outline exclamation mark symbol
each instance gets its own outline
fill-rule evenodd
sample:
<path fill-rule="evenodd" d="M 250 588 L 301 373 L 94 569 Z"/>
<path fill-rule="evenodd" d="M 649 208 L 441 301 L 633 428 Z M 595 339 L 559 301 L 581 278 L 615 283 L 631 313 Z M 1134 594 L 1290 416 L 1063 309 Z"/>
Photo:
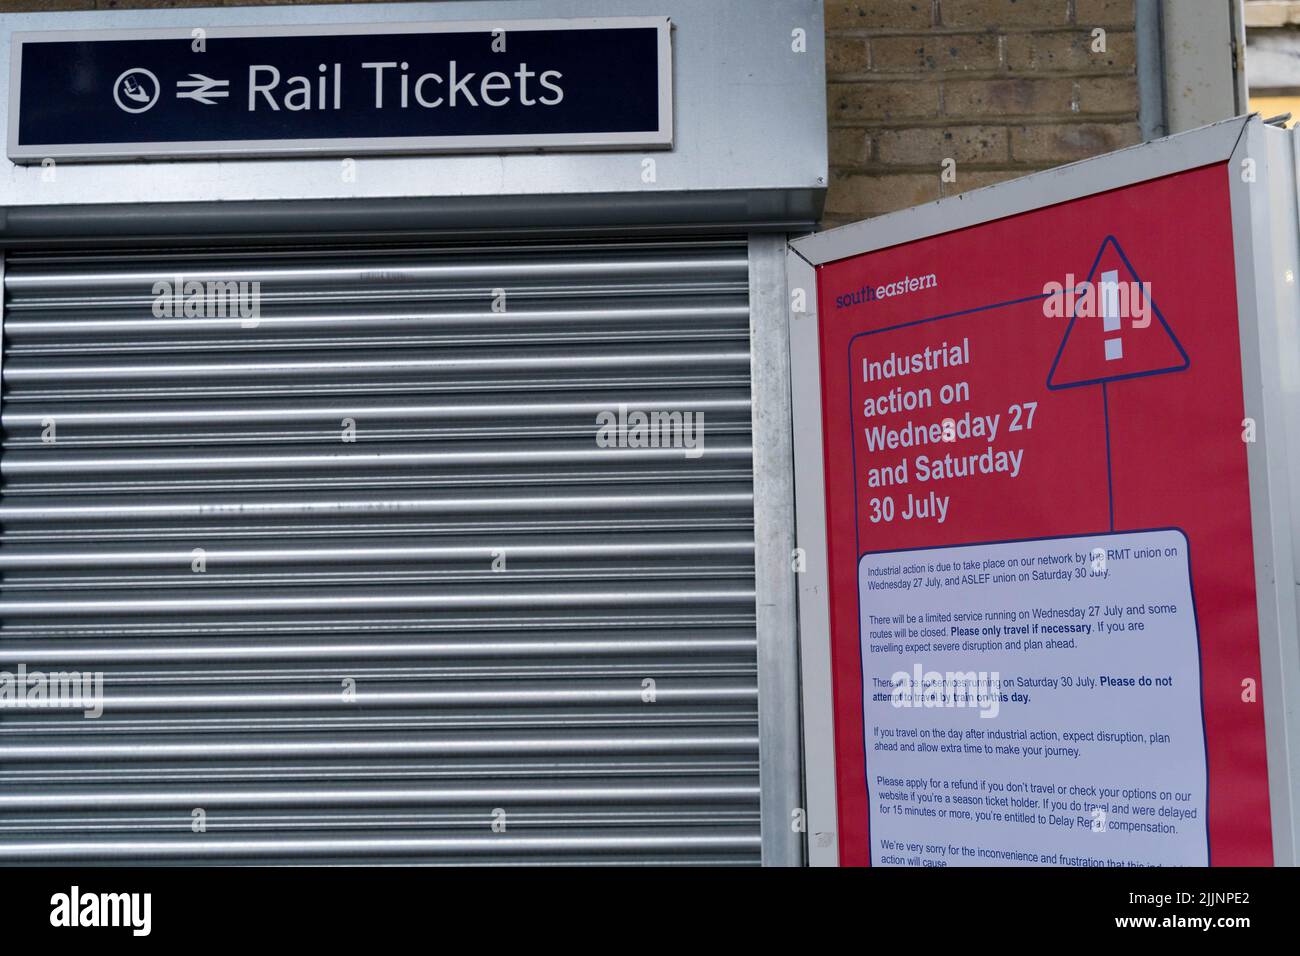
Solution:
<path fill-rule="evenodd" d="M 1119 305 L 1119 270 L 1111 270 L 1102 273 L 1101 278 L 1100 297 L 1104 331 L 1107 333 L 1120 332 L 1122 327 Z M 1105 360 L 1110 361 L 1122 359 L 1123 355 L 1122 339 L 1117 336 L 1104 339 Z"/>

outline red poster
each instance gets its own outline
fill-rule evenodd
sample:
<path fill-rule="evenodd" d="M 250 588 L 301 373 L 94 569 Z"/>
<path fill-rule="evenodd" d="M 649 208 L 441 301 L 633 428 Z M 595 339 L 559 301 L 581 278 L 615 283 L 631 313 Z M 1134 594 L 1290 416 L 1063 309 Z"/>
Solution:
<path fill-rule="evenodd" d="M 836 262 L 818 270 L 840 859 L 847 865 L 1266 865 L 1272 862 L 1246 444 L 1228 173 L 1217 164 Z"/>

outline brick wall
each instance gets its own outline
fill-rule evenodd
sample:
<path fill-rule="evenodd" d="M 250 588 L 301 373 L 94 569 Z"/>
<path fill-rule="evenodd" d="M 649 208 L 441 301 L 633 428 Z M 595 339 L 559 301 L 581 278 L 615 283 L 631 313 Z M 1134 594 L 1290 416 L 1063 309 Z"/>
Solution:
<path fill-rule="evenodd" d="M 832 174 L 824 225 L 833 225 L 910 206 L 1139 142 L 1133 0 L 826 0 L 829 139 Z M 1105 30 L 1105 52 L 1092 52 L 1094 27 Z M 944 159 L 954 160 L 955 181 L 943 181 Z"/>
<path fill-rule="evenodd" d="M 898 209 L 1139 142 L 1133 0 L 826 0 L 829 136 L 832 175 L 824 223 L 829 226 Z M 222 5 L 216 0 L 0 0 L 0 10 L 55 10 Z M 1105 29 L 1106 53 L 1092 52 L 1093 28 Z M 955 160 L 955 181 L 943 181 L 943 160 Z M 242 0 L 238 5 L 287 0 Z"/>

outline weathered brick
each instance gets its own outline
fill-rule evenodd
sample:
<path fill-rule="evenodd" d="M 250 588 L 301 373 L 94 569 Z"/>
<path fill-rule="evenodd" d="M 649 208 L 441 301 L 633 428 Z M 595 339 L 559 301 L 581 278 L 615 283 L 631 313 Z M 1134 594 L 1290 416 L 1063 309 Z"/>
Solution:
<path fill-rule="evenodd" d="M 878 160 L 893 165 L 933 165 L 937 168 L 944 159 L 951 158 L 960 163 L 974 163 L 989 164 L 1007 161 L 1008 155 L 1008 134 L 1006 128 L 990 126 L 973 126 L 949 128 L 919 128 L 881 131 L 877 136 Z"/>
<path fill-rule="evenodd" d="M 848 127 L 830 129 L 828 140 L 829 161 L 833 166 L 860 166 L 866 159 L 869 154 L 870 140 L 865 130 L 859 128 Z"/>
<path fill-rule="evenodd" d="M 880 214 L 933 200 L 939 197 L 940 176 L 937 169 L 934 174 L 909 173 L 903 174 L 838 174 L 833 176 L 827 199 L 827 216 L 851 219 Z"/>
<path fill-rule="evenodd" d="M 955 80 L 944 83 L 944 112 L 950 116 L 969 116 L 986 117 L 993 116 L 1069 114 L 1072 108 L 1073 80 L 1061 78 L 1012 78 L 985 80 Z"/>
<path fill-rule="evenodd" d="M 1287 25 L 1293 9 L 1297 5 L 1289 0 L 1251 0 L 1245 4 L 1245 25 L 1249 28 L 1279 28 Z"/>
<path fill-rule="evenodd" d="M 942 184 L 942 193 L 945 197 L 967 192 L 1010 180 L 1026 174 L 1027 171 L 1014 169 L 963 171 L 959 165 L 955 182 Z"/>
<path fill-rule="evenodd" d="M 1135 22 L 1135 0 L 1075 0 L 1076 11 L 1075 22 L 1081 26 L 1132 26 Z"/>
<path fill-rule="evenodd" d="M 932 27 L 932 5 L 930 0 L 827 0 L 825 7 L 825 22 L 828 33 L 840 30 L 916 29 Z"/>
<path fill-rule="evenodd" d="M 997 38 L 994 34 L 946 35 L 931 35 L 875 37 L 871 41 L 872 69 L 877 72 L 906 72 L 992 70 L 1000 66 L 1000 57 Z"/>
<path fill-rule="evenodd" d="M 939 85 L 926 82 L 873 82 L 859 83 L 836 83 L 828 85 L 828 108 L 832 123 L 878 123 L 909 118 L 929 118 L 939 115 Z"/>
<path fill-rule="evenodd" d="M 129 9 L 166 8 L 185 8 L 192 7 L 213 6 L 212 0 L 97 0 L 96 7 L 101 10 Z"/>
<path fill-rule="evenodd" d="M 1107 31 L 1105 38 L 1105 52 L 1093 52 L 1094 40 L 1090 30 L 1081 29 L 1067 32 L 1016 34 L 1008 35 L 1006 42 L 1007 65 L 1012 71 L 1057 72 L 1134 72 L 1136 63 L 1136 51 L 1134 33 L 1115 30 Z"/>
<path fill-rule="evenodd" d="M 12 2 L 0 2 L 0 13 L 27 12 L 45 12 L 91 10 L 95 9 L 95 0 L 12 0 Z"/>
<path fill-rule="evenodd" d="M 1136 77 L 1086 77 L 1076 80 L 1077 90 L 1076 94 L 1079 112 L 1085 114 L 1108 113 L 1137 115 L 1139 102 Z"/>
<path fill-rule="evenodd" d="M 1011 129 L 1011 156 L 1017 162 L 1040 163 L 1060 163 L 1078 160 L 1124 147 L 1141 141 L 1140 128 L 1134 123 L 1099 124 L 1095 123 L 1078 123 L 1024 126 Z"/>
<path fill-rule="evenodd" d="M 1069 5 L 1067 0 L 940 0 L 940 19 L 943 26 L 948 27 L 990 30 L 1000 27 L 1024 27 L 1066 25 L 1069 21 Z"/>
<path fill-rule="evenodd" d="M 866 73 L 869 69 L 869 53 L 866 39 L 857 37 L 837 37 L 831 36 L 826 38 L 826 64 L 828 76 Z"/>

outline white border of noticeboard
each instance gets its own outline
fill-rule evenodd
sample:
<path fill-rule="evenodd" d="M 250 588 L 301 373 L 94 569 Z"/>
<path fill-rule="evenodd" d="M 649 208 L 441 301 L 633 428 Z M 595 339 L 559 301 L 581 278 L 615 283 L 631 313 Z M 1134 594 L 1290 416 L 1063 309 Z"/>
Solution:
<path fill-rule="evenodd" d="M 190 28 L 15 32 L 11 41 L 7 155 L 16 163 L 35 163 L 47 158 L 80 161 L 165 158 L 274 157 L 332 154 L 341 155 L 496 152 L 546 150 L 671 149 L 673 145 L 673 83 L 671 21 L 666 17 L 613 17 L 490 21 L 430 21 L 415 23 L 358 23 L 303 25 L 214 26 L 206 29 L 206 38 L 271 37 L 470 32 L 654 28 L 657 32 L 658 98 L 657 130 L 627 132 L 524 134 L 261 140 L 230 140 L 20 146 L 18 132 L 23 44 L 55 41 L 153 39 L 191 39 Z"/>
<path fill-rule="evenodd" d="M 808 856 L 811 865 L 838 865 L 838 843 L 830 647 L 826 523 L 816 268 L 824 264 L 1210 164 L 1228 161 L 1246 414 L 1257 422 L 1257 442 L 1247 445 L 1274 852 L 1277 865 L 1300 864 L 1300 640 L 1298 636 L 1296 571 L 1300 558 L 1300 346 L 1300 254 L 1297 249 L 1297 155 L 1300 133 L 1268 127 L 1256 116 L 1236 119 L 793 241 L 786 259 L 792 310 L 789 317 L 796 494 L 797 546 L 805 552 L 806 570 L 798 578 Z"/>

